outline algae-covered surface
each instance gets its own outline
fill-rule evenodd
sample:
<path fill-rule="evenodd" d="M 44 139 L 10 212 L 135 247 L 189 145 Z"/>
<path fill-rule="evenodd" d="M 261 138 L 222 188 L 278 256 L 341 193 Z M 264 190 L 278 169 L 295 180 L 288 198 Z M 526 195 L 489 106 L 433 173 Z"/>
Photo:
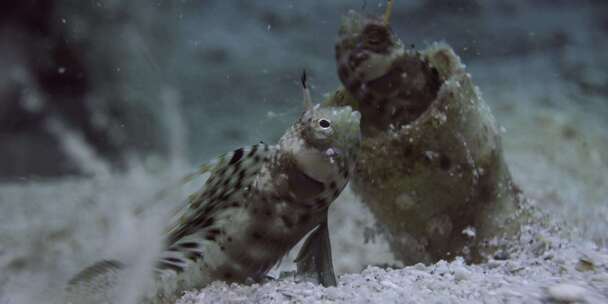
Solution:
<path fill-rule="evenodd" d="M 0 303 L 60 303 L 64 285 L 75 273 L 98 259 L 117 257 L 145 262 L 158 245 L 162 211 L 197 186 L 198 181 L 160 201 L 155 194 L 199 163 L 219 153 L 258 141 L 273 142 L 297 116 L 301 100 L 298 81 L 302 68 L 307 68 L 315 101 L 338 86 L 333 51 L 340 16 L 350 9 L 381 13 L 384 1 L 340 1 L 332 3 L 289 1 L 280 4 L 222 1 L 161 3 L 105 1 L 84 5 L 55 0 L 47 15 L 37 15 L 47 32 L 17 26 L 31 21 L 5 17 L 0 29 L 3 83 L 18 83 L 24 95 L 4 94 L 13 87 L 0 85 L 1 105 L 7 105 L 16 95 L 34 113 L 14 111 L 15 107 L 0 107 L 2 181 L 0 185 Z M 427 265 L 402 266 L 393 255 L 372 215 L 349 189 L 332 205 L 329 222 L 338 286 L 325 288 L 284 273 L 294 269 L 292 253 L 270 274 L 278 279 L 259 284 L 245 285 L 219 283 L 186 293 L 178 303 L 608 303 L 608 91 L 608 27 L 604 18 L 608 9 L 602 1 L 564 2 L 525 2 L 427 1 L 396 1 L 392 25 L 405 44 L 425 45 L 443 39 L 455 48 L 500 125 L 504 154 L 515 183 L 543 214 L 540 225 L 525 226 L 516 252 L 498 254 L 487 263 L 467 265 L 459 258 Z M 79 78 L 69 73 L 74 66 L 61 63 L 62 57 L 50 57 L 45 67 L 70 78 L 58 84 L 38 75 L 40 70 L 31 67 L 39 53 L 21 51 L 30 41 L 46 36 L 64 40 L 86 52 L 79 63 L 86 68 L 87 82 L 77 94 L 67 88 Z M 88 124 L 73 120 L 70 104 L 53 101 L 58 95 L 84 101 L 96 115 L 85 116 L 106 138 L 93 141 L 97 133 L 80 128 Z M 69 175 L 60 173 L 55 154 L 71 161 Z M 139 282 L 136 277 L 125 291 L 137 290 Z M 50 105 L 38 113 L 38 101 Z M 113 144 L 111 149 L 98 143 L 108 140 Z M 124 156 L 118 162 L 107 154 Z M 463 231 L 474 238 L 475 231 Z M 50 141 L 35 141 L 46 136 Z"/>

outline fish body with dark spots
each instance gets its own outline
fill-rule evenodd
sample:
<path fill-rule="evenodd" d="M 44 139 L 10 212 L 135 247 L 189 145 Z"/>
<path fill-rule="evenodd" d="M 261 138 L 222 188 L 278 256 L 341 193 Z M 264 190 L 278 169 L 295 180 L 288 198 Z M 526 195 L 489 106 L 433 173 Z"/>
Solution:
<path fill-rule="evenodd" d="M 216 280 L 245 283 L 261 281 L 289 250 L 305 236 L 309 235 L 296 262 L 301 273 L 316 275 L 321 283 L 335 286 L 327 226 L 327 210 L 349 181 L 356 159 L 360 137 L 359 124 L 360 114 L 349 107 L 324 107 L 312 104 L 308 90 L 304 84 L 305 111 L 275 145 L 260 144 L 232 151 L 201 167 L 200 172 L 211 173 L 201 190 L 190 196 L 183 207 L 175 214 L 166 236 L 166 246 L 156 264 L 154 287 L 142 297 L 149 303 L 159 303 L 177 299 L 183 291 L 200 288 Z M 85 276 L 96 278 L 112 275 L 126 269 L 125 265 L 105 262 L 106 268 L 92 267 L 100 276 Z M 70 284 L 69 289 L 78 291 L 82 285 L 91 286 L 91 280 L 78 280 L 78 275 Z"/>

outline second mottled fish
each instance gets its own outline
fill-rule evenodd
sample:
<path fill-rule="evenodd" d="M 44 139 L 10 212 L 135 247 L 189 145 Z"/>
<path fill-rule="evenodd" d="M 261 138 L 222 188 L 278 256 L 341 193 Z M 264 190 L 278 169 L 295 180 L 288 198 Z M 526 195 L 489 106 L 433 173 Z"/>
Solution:
<path fill-rule="evenodd" d="M 359 109 L 362 113 L 361 130 L 364 136 L 373 136 L 383 132 L 392 127 L 398 129 L 410 123 L 419 117 L 436 97 L 440 85 L 440 81 L 438 73 L 419 52 L 411 49 L 406 50 L 400 40 L 392 31 L 388 22 L 391 10 L 390 1 L 384 18 L 373 16 L 363 16 L 351 10 L 343 19 L 340 28 L 338 40 L 335 47 L 338 75 L 344 86 L 355 99 L 359 101 Z"/>
<path fill-rule="evenodd" d="M 215 280 L 234 282 L 261 281 L 267 273 L 293 246 L 310 233 L 297 259 L 298 272 L 316 276 L 323 285 L 336 285 L 331 258 L 327 221 L 328 207 L 346 186 L 354 166 L 360 140 L 359 122 L 360 114 L 349 107 L 323 107 L 312 104 L 304 73 L 303 78 L 305 111 L 280 139 L 277 145 L 260 144 L 235 150 L 202 167 L 200 171 L 212 173 L 200 191 L 190 196 L 186 204 L 177 214 L 167 234 L 165 248 L 157 264 L 154 290 L 146 295 L 144 301 L 155 303 L 175 300 L 184 291 L 202 287 Z M 68 292 L 72 299 L 82 297 L 107 299 L 107 288 L 115 284 L 115 279 L 127 266 L 117 261 L 102 261 L 84 270 L 69 283 Z"/>

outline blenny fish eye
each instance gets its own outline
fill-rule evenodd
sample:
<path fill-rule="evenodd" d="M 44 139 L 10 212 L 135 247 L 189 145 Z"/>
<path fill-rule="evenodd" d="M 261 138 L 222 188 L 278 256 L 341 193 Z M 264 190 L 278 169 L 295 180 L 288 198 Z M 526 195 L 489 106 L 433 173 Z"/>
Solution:
<path fill-rule="evenodd" d="M 324 119 L 320 119 L 319 121 L 319 125 L 323 128 L 329 128 L 330 126 L 331 125 L 329 120 Z"/>

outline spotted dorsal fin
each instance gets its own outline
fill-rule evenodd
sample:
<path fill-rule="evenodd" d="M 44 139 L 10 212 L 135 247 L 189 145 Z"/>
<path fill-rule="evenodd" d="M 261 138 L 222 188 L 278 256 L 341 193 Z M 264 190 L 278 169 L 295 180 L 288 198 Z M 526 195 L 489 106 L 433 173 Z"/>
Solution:
<path fill-rule="evenodd" d="M 228 166 L 237 161 L 244 155 L 249 155 L 255 148 L 255 154 L 258 155 L 264 154 L 256 150 L 259 148 L 264 149 L 270 147 L 262 142 L 259 144 L 237 149 L 219 156 L 209 161 L 198 166 L 196 170 L 188 174 L 183 176 L 178 180 L 155 193 L 154 198 L 155 202 L 165 202 L 169 196 L 173 194 L 179 189 L 185 185 L 206 174 L 213 174 L 222 168 Z M 150 204 L 135 207 L 134 213 L 138 215 L 151 208 Z M 172 213 L 177 214 L 184 210 L 185 205 L 178 205 Z M 196 193 L 195 193 L 185 201 L 186 205 L 188 204 Z"/>
<path fill-rule="evenodd" d="M 221 156 L 211 162 L 200 167 L 199 172 L 207 172 L 211 174 L 200 190 L 190 195 L 183 206 L 176 214 L 172 221 L 167 234 L 167 245 L 170 246 L 184 237 L 204 229 L 210 230 L 216 223 L 214 215 L 217 211 L 225 208 L 238 207 L 239 200 L 244 194 L 265 162 L 269 161 L 271 154 L 278 148 L 261 143 L 247 147 L 237 149 Z"/>

